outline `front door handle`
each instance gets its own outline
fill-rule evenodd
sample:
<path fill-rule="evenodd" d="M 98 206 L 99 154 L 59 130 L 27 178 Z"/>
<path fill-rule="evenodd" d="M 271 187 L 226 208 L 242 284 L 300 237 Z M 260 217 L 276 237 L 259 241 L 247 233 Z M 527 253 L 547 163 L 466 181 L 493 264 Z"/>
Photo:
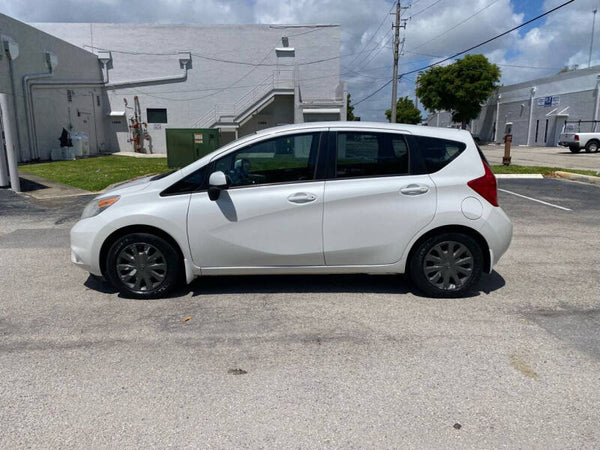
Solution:
<path fill-rule="evenodd" d="M 427 193 L 429 190 L 428 186 L 413 184 L 409 184 L 409 185 L 405 187 L 400 189 L 401 194 L 412 196 L 419 195 Z"/>
<path fill-rule="evenodd" d="M 303 192 L 298 192 L 300 193 L 295 193 L 290 195 L 287 199 L 288 201 L 293 203 L 300 204 L 307 203 L 315 201 L 318 198 L 315 194 Z"/>

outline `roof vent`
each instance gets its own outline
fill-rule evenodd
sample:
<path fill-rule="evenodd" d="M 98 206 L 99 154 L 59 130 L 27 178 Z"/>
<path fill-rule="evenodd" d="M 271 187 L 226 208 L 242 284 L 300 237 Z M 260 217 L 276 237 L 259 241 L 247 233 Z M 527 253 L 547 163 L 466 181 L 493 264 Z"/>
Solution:
<path fill-rule="evenodd" d="M 179 58 L 180 68 L 190 69 L 191 67 L 192 57 L 191 52 L 187 51 L 180 51 L 178 52 Z"/>
<path fill-rule="evenodd" d="M 112 53 L 109 51 L 98 51 L 98 58 L 99 62 L 103 64 L 103 66 L 107 67 L 112 64 Z"/>

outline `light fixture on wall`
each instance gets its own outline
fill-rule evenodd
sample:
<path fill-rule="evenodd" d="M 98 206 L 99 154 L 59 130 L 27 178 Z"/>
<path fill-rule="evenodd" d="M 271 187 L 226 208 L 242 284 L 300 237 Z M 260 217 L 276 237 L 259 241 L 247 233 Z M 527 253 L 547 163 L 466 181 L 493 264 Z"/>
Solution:
<path fill-rule="evenodd" d="M 1 36 L 2 46 L 4 51 L 5 52 L 0 52 L 0 60 L 3 53 L 6 53 L 7 57 L 11 60 L 15 60 L 19 55 L 19 44 L 11 38 L 7 36 Z"/>

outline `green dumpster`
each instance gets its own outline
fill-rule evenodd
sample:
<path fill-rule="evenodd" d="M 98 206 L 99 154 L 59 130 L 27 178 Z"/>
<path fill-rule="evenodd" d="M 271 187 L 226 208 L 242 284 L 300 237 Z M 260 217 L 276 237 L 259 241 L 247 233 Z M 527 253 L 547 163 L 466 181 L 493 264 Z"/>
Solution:
<path fill-rule="evenodd" d="M 219 147 L 219 131 L 216 129 L 182 129 L 166 128 L 166 142 L 168 166 L 172 168 L 183 167 L 213 151 Z"/>

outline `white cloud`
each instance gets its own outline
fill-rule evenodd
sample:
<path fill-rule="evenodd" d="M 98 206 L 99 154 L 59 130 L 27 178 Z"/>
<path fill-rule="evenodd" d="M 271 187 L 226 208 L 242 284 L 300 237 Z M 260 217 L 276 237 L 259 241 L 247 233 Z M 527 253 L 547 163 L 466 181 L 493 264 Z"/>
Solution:
<path fill-rule="evenodd" d="M 392 0 L 103 0 L 92 1 L 71 0 L 3 0 L 0 11 L 25 22 L 135 22 L 227 24 L 264 23 L 291 24 L 341 24 L 341 76 L 349 82 L 349 88 L 355 103 L 392 78 L 392 24 L 394 17 L 389 13 L 393 8 Z M 530 0 L 527 14 L 520 12 L 523 8 L 519 0 L 413 0 L 414 6 L 403 13 L 406 18 L 413 16 L 403 33 L 406 37 L 405 54 L 400 59 L 400 73 L 422 67 L 484 41 L 530 19 L 540 7 L 545 12 L 566 0 Z M 599 7 L 600 0 L 577 0 L 528 28 L 526 32 L 514 32 L 473 51 L 485 54 L 491 61 L 501 65 L 504 85 L 557 73 L 563 66 L 577 64 L 587 66 L 592 23 L 592 10 Z M 357 107 L 355 113 L 364 119 L 384 120 L 383 111 L 390 107 L 391 85 Z M 414 98 L 415 74 L 403 77 L 399 84 L 398 95 Z M 597 37 L 591 62 L 600 63 L 600 14 L 596 23 Z"/>

